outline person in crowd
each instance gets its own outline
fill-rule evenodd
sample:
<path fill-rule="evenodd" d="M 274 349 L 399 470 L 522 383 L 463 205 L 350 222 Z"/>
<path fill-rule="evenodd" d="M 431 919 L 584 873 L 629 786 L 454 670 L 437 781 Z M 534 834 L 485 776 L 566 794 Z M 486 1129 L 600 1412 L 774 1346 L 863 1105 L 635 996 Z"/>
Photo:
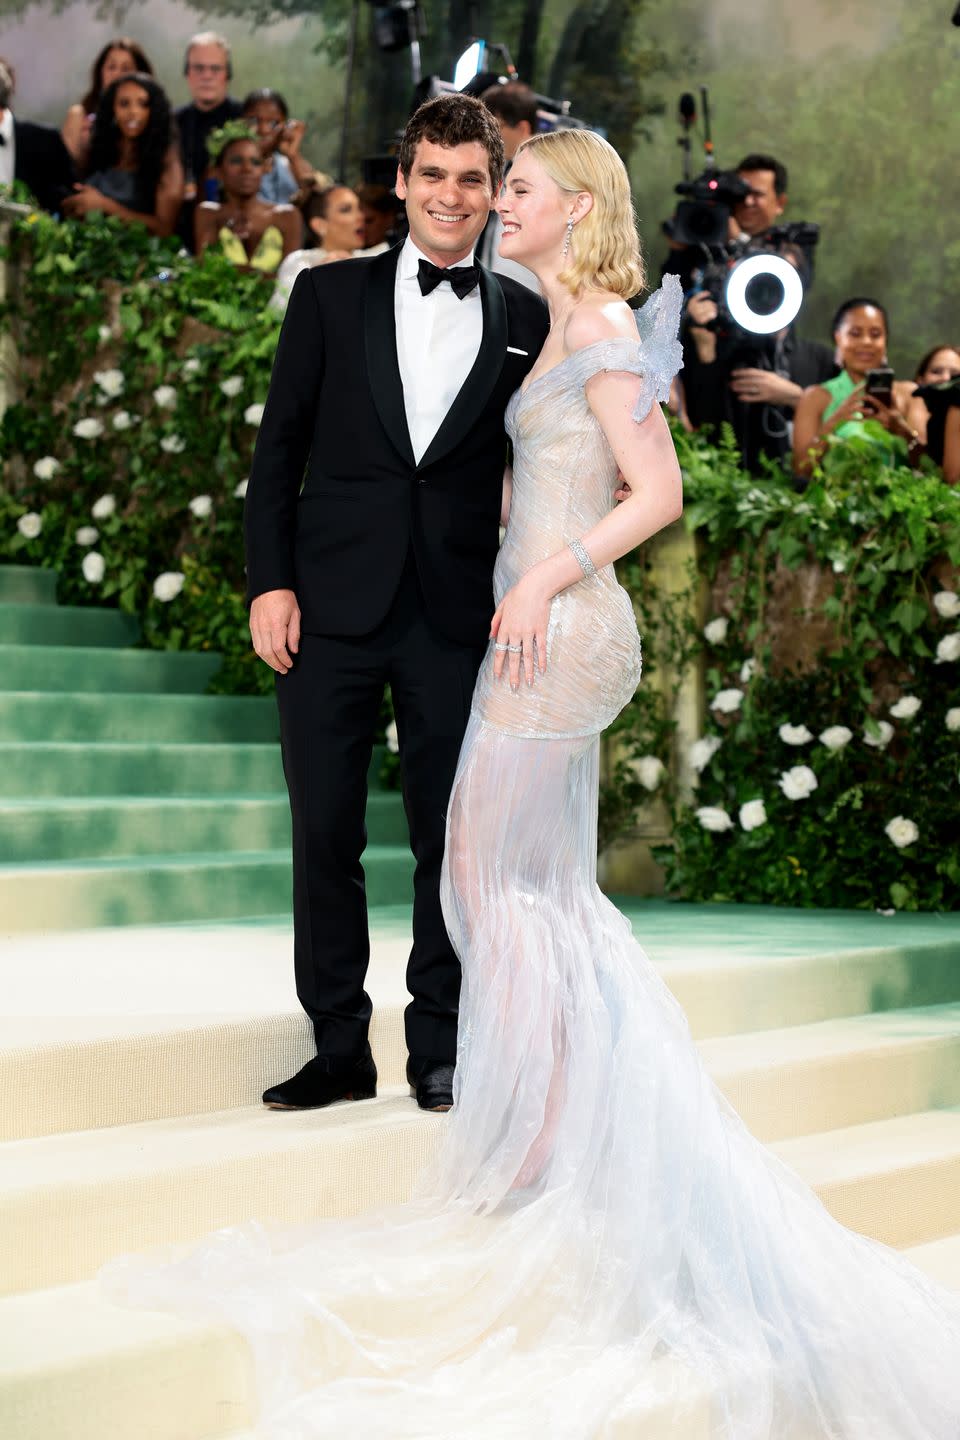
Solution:
<path fill-rule="evenodd" d="M 796 409 L 793 452 L 795 473 L 809 477 L 833 434 L 844 439 L 858 437 L 870 439 L 891 462 L 899 456 L 896 447 L 885 445 L 864 427 L 867 420 L 876 422 L 891 435 L 906 440 L 911 459 L 916 457 L 923 446 L 919 435 L 906 416 L 914 387 L 911 381 L 894 381 L 890 405 L 865 390 L 867 371 L 886 367 L 889 326 L 887 312 L 881 302 L 869 297 L 854 297 L 844 301 L 835 314 L 832 330 L 842 371 L 835 377 L 805 389 Z"/>
<path fill-rule="evenodd" d="M 508 176 L 515 156 L 521 144 L 538 131 L 537 101 L 533 90 L 525 84 L 515 81 L 495 85 L 484 91 L 480 99 L 497 121 L 503 138 L 505 158 L 504 183 Z M 532 272 L 517 262 L 500 255 L 500 243 L 503 232 L 503 221 L 495 209 L 491 215 L 477 248 L 477 258 L 488 268 L 517 280 L 539 295 L 539 284 Z"/>
<path fill-rule="evenodd" d="M 364 249 L 365 225 L 357 193 L 348 186 L 336 183 L 309 196 L 304 211 L 308 232 L 315 243 L 309 248 L 298 249 L 286 256 L 279 269 L 276 288 L 270 305 L 284 311 L 294 283 L 301 271 L 337 260 L 344 260 L 378 253 L 387 246 L 375 247 L 370 251 Z"/>
<path fill-rule="evenodd" d="M 364 223 L 364 249 L 367 254 L 380 253 L 394 243 L 401 207 L 395 196 L 387 186 L 376 184 L 362 184 L 357 191 Z"/>
<path fill-rule="evenodd" d="M 60 212 L 64 198 L 72 191 L 74 172 L 70 156 L 59 133 L 52 127 L 16 119 L 10 107 L 15 89 L 15 72 L 10 62 L 0 57 L 0 186 L 9 186 L 18 181 L 26 185 L 42 208 L 54 213 Z"/>
<path fill-rule="evenodd" d="M 241 114 L 241 102 L 228 94 L 232 71 L 231 48 L 226 38 L 213 30 L 194 34 L 187 47 L 184 62 L 184 72 L 192 100 L 175 112 L 185 179 L 185 197 L 177 232 L 188 249 L 194 244 L 194 213 L 198 200 L 215 198 L 214 194 L 207 195 L 204 190 L 209 164 L 207 141 L 210 134 Z"/>
<path fill-rule="evenodd" d="M 734 173 L 750 187 L 749 193 L 732 207 L 727 224 L 726 246 L 744 248 L 751 240 L 762 245 L 767 232 L 780 223 L 788 202 L 788 175 L 786 166 L 770 154 L 750 153 L 743 157 Z M 672 236 L 672 220 L 663 226 L 671 248 L 661 267 L 661 276 L 671 272 L 678 275 L 685 290 L 692 289 L 695 271 L 704 265 L 706 257 L 701 246 L 686 246 Z M 689 361 L 685 352 L 685 366 Z"/>
<path fill-rule="evenodd" d="M 154 76 L 154 68 L 142 47 L 133 38 L 122 36 L 106 42 L 92 65 L 89 87 L 81 102 L 70 105 L 61 131 L 61 135 L 79 173 L 84 173 L 88 166 L 91 135 L 95 117 L 104 91 L 121 76 L 136 73 Z"/>
<path fill-rule="evenodd" d="M 163 88 L 148 74 L 124 75 L 107 87 L 101 98 L 92 132 L 87 176 L 64 201 L 63 210 L 68 217 L 81 218 L 96 210 L 128 222 L 140 222 L 155 236 L 173 235 L 183 196 L 184 184 L 182 165 L 173 131 L 170 103 Z"/>
<path fill-rule="evenodd" d="M 951 406 L 946 415 L 944 434 L 943 472 L 945 481 L 952 485 L 960 484 L 960 396 L 958 396 L 958 403 Z"/>
<path fill-rule="evenodd" d="M 259 199 L 259 192 L 265 163 L 258 140 L 248 125 L 239 119 L 231 121 L 208 137 L 208 150 L 214 175 L 220 186 L 222 200 L 202 202 L 195 211 L 195 247 L 198 255 L 215 244 L 236 266 L 272 276 L 283 258 L 296 249 L 302 236 L 299 212 L 289 204 L 271 204 Z"/>
<path fill-rule="evenodd" d="M 939 385 L 960 377 L 960 349 L 950 345 L 938 345 L 927 351 L 918 366 L 915 377 L 917 386 Z M 928 427 L 930 420 L 930 411 L 924 398 L 915 392 L 908 405 L 907 414 L 908 420 L 918 433 L 923 443 L 927 443 Z"/>
<path fill-rule="evenodd" d="M 271 204 L 291 203 L 298 193 L 313 186 L 314 169 L 300 150 L 305 131 L 305 122 L 291 118 L 286 100 L 279 92 L 269 88 L 262 88 L 249 93 L 242 102 L 242 117 L 257 134 L 265 164 L 259 199 Z"/>

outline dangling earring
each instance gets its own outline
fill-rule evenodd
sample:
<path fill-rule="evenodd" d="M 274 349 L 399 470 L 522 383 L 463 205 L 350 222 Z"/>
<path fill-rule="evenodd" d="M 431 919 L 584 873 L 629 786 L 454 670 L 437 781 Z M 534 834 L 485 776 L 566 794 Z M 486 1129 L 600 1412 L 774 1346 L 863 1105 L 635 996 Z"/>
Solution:
<path fill-rule="evenodd" d="M 571 245 L 572 234 L 574 226 L 574 219 L 569 217 L 566 227 L 566 232 L 562 248 L 562 256 L 565 260 L 569 253 Z"/>

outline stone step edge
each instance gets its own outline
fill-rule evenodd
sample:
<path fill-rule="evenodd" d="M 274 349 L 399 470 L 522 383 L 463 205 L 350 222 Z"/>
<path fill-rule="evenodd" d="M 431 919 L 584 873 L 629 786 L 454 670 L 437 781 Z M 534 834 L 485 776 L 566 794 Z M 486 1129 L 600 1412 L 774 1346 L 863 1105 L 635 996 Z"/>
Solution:
<path fill-rule="evenodd" d="M 289 847 L 281 849 L 260 851 L 209 851 L 166 853 L 84 859 L 0 863 L 0 880 L 59 874 L 80 876 L 95 873 L 149 869 L 177 869 L 188 865 L 213 871 L 223 868 L 250 867 L 291 863 Z M 413 863 L 409 848 L 403 845 L 372 844 L 364 852 L 364 861 L 395 861 L 401 857 L 407 862 Z"/>

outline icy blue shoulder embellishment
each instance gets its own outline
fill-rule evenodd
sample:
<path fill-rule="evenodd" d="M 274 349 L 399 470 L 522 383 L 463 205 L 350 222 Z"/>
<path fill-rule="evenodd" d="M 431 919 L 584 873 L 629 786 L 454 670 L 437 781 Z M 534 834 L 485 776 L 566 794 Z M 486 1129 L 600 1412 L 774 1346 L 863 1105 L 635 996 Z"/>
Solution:
<path fill-rule="evenodd" d="M 677 275 L 669 273 L 664 275 L 661 287 L 651 294 L 635 315 L 643 362 L 642 389 L 632 417 L 639 423 L 645 419 L 655 403 L 666 403 L 669 398 L 671 382 L 682 366 L 682 346 L 678 337 L 683 301 L 683 290 Z"/>

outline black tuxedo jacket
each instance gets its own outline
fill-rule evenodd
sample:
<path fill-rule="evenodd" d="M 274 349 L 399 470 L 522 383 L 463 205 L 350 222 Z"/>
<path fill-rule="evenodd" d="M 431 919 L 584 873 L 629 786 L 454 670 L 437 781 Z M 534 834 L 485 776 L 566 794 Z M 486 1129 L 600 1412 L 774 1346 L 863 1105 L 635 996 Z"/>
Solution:
<path fill-rule="evenodd" d="M 279 343 L 247 491 L 245 522 L 249 598 L 280 587 L 296 591 L 305 632 L 359 637 L 375 630 L 390 609 L 411 546 L 427 610 L 442 633 L 464 644 L 483 644 L 492 615 L 492 573 L 497 550 L 506 444 L 503 419 L 507 401 L 534 362 L 548 331 L 547 305 L 524 286 L 481 269 L 483 339 L 474 365 L 419 465 L 415 462 L 407 427 L 395 332 L 395 283 L 399 247 L 378 256 L 329 264 L 301 273 L 292 291 Z"/>
<path fill-rule="evenodd" d="M 66 195 L 72 192 L 74 177 L 73 163 L 59 132 L 52 127 L 31 122 L 21 121 L 14 116 L 15 179 L 24 183 L 30 188 L 42 208 L 51 212 L 59 210 Z"/>

